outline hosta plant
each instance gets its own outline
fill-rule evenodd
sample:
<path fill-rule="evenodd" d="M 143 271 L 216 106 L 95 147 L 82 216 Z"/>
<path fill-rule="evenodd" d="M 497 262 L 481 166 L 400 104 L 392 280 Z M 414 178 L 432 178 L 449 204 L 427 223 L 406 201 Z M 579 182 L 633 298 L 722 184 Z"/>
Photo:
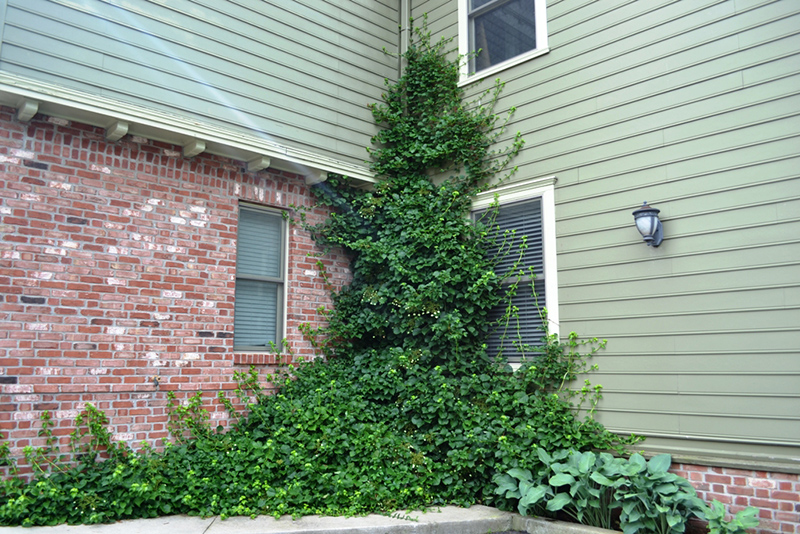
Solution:
<path fill-rule="evenodd" d="M 686 479 L 668 471 L 671 464 L 671 456 L 667 454 L 656 455 L 647 462 L 640 454 L 636 453 L 630 457 L 623 470 L 628 482 L 615 492 L 615 497 L 621 504 L 620 526 L 625 534 L 633 534 L 641 530 L 657 534 L 679 534 L 685 531 L 686 523 L 692 515 L 701 516 L 702 502 L 697 495 L 695 490 Z"/>

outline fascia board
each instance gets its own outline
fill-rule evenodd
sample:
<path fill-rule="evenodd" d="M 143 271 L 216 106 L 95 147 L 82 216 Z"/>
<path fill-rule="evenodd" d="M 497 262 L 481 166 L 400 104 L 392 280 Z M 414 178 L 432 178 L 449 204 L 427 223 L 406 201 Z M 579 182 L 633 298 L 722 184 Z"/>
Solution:
<path fill-rule="evenodd" d="M 196 138 L 206 142 L 206 152 L 243 161 L 249 161 L 259 156 L 268 157 L 272 162 L 271 167 L 304 175 L 320 171 L 331 172 L 348 176 L 362 183 L 374 183 L 378 181 L 366 166 L 357 165 L 305 150 L 288 146 L 254 135 L 226 129 L 186 117 L 82 92 L 65 87 L 38 81 L 5 72 L 0 72 L 0 104 L 16 108 L 25 98 L 39 102 L 39 113 L 106 128 L 119 120 L 130 124 L 127 134 L 184 146 Z"/>

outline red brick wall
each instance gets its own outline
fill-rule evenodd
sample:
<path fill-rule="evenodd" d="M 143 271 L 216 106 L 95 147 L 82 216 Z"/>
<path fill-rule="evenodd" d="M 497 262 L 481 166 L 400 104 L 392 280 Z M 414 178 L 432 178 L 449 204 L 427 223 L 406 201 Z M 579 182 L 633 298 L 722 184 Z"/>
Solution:
<path fill-rule="evenodd" d="M 760 524 L 755 533 L 800 533 L 800 475 L 719 467 L 714 467 L 686 464 L 673 464 L 673 472 L 689 480 L 697 490 L 699 496 L 707 502 L 716 499 L 725 505 L 728 512 L 732 515 L 750 505 L 760 509 Z"/>
<path fill-rule="evenodd" d="M 74 416 L 89 402 L 106 411 L 117 439 L 155 444 L 166 435 L 166 391 L 174 391 L 183 398 L 196 391 L 204 391 L 214 418 L 224 421 L 226 414 L 213 399 L 216 390 L 233 388 L 232 372 L 247 369 L 247 363 L 270 364 L 275 358 L 262 355 L 234 354 L 232 347 L 237 208 L 239 199 L 284 209 L 292 205 L 309 207 L 308 221 L 322 221 L 327 213 L 316 207 L 302 177 L 278 171 L 245 172 L 240 162 L 203 154 L 191 159 L 183 158 L 179 147 L 128 136 L 115 143 L 106 143 L 102 129 L 38 115 L 27 125 L 15 121 L 12 109 L 0 110 L 0 431 L 8 435 L 14 454 L 26 445 L 42 443 L 36 436 L 42 410 L 50 410 L 59 434 L 69 434 Z M 286 328 L 288 341 L 295 354 L 311 357 L 313 351 L 297 328 L 300 323 L 319 324 L 318 307 L 330 304 L 314 258 L 315 246 L 306 232 L 290 225 Z M 334 285 L 341 285 L 350 277 L 345 256 L 331 253 L 322 259 Z"/>

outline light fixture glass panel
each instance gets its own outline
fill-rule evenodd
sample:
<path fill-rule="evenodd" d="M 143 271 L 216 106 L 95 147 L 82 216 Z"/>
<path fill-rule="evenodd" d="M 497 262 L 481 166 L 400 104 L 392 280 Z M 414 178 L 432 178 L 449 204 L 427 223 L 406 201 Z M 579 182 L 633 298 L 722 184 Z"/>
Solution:
<path fill-rule="evenodd" d="M 650 236 L 654 233 L 655 227 L 655 217 L 651 215 L 644 215 L 636 218 L 635 221 L 638 230 L 642 236 Z"/>

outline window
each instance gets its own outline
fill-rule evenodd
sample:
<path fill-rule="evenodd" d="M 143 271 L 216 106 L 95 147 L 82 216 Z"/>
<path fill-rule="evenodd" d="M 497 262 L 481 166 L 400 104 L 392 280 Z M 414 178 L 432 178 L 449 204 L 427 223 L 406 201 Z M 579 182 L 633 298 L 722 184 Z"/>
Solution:
<path fill-rule="evenodd" d="M 281 213 L 241 203 L 240 207 L 237 237 L 237 257 L 234 320 L 234 349 L 239 350 L 267 350 L 274 345 L 279 346 L 282 338 L 284 289 L 285 224 Z"/>
<path fill-rule="evenodd" d="M 480 50 L 477 56 L 472 58 L 465 71 L 476 73 L 477 77 L 487 76 L 502 69 L 547 52 L 546 6 L 544 0 L 460 0 L 459 19 L 459 47 L 462 54 Z"/>
<path fill-rule="evenodd" d="M 527 274 L 521 278 L 510 278 L 506 283 L 521 282 L 511 303 L 518 308 L 518 324 L 509 323 L 509 331 L 505 336 L 502 328 L 495 330 L 487 340 L 489 355 L 496 355 L 502 349 L 503 355 L 511 362 L 518 362 L 529 353 L 519 352 L 519 343 L 531 346 L 540 346 L 544 334 L 540 309 L 546 307 L 548 311 L 548 328 L 551 333 L 557 333 L 558 317 L 557 294 L 558 290 L 556 268 L 554 214 L 554 178 L 498 188 L 500 205 L 496 221 L 499 231 L 516 230 L 512 246 L 512 254 L 499 263 L 496 269 L 498 274 L 505 274 L 512 268 L 518 257 L 513 251 L 517 251 L 524 235 L 527 245 L 522 258 L 521 267 L 527 272 L 529 267 L 533 268 L 535 275 L 533 279 Z M 490 312 L 490 318 L 495 321 L 504 315 L 507 302 Z M 476 200 L 475 206 L 480 213 L 491 202 L 491 198 L 485 197 Z"/>

